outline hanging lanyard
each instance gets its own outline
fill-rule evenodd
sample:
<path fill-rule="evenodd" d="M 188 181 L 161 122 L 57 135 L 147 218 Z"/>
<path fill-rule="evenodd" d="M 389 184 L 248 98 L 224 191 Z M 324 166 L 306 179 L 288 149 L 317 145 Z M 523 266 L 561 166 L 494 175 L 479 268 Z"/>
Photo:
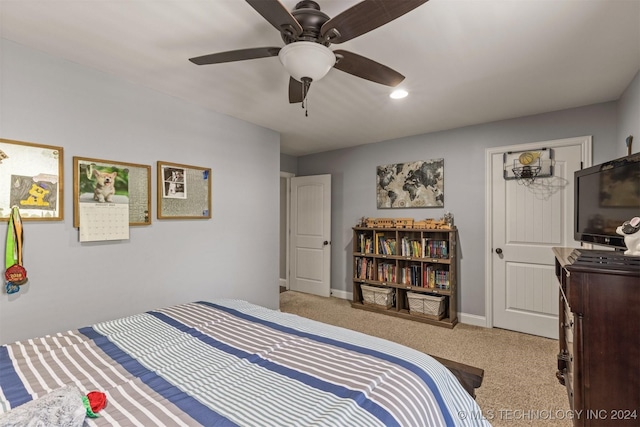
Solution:
<path fill-rule="evenodd" d="M 22 257 L 23 235 L 22 221 L 20 215 L 18 207 L 13 206 L 9 219 L 6 242 L 5 265 L 5 278 L 7 281 L 6 287 L 7 293 L 14 293 L 19 290 L 19 286 L 27 282 L 27 276 L 26 271 L 22 265 Z"/>

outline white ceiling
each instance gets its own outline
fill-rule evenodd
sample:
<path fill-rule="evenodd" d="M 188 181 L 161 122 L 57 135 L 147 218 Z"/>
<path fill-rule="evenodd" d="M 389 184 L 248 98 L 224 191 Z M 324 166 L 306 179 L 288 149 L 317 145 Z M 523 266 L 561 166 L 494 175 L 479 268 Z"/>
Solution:
<path fill-rule="evenodd" d="M 0 37 L 180 98 L 209 109 L 281 132 L 281 152 L 295 156 L 602 102 L 618 99 L 640 68 L 640 0 L 432 0 L 397 20 L 350 41 L 330 48 L 349 50 L 393 68 L 407 77 L 400 86 L 411 92 L 403 101 L 389 99 L 390 88 L 332 69 L 325 78 L 312 84 L 308 106 L 310 115 L 306 118 L 299 104 L 288 104 L 288 76 L 276 57 L 196 67 L 187 58 L 234 49 L 284 45 L 278 32 L 243 0 L 0 0 Z M 358 2 L 354 0 L 316 0 L 331 18 Z M 298 0 L 280 0 L 289 10 L 293 9 Z"/>

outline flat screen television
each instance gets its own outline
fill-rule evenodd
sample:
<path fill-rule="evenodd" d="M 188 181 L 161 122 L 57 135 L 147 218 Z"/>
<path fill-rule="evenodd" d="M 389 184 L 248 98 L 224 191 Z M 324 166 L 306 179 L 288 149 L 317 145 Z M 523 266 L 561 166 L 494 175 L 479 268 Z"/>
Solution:
<path fill-rule="evenodd" d="M 640 215 L 640 152 L 632 155 L 574 172 L 575 196 L 575 205 L 574 238 L 578 241 L 611 247 L 617 249 L 626 249 L 624 242 L 624 237 L 616 233 L 616 228 L 632 218 Z"/>

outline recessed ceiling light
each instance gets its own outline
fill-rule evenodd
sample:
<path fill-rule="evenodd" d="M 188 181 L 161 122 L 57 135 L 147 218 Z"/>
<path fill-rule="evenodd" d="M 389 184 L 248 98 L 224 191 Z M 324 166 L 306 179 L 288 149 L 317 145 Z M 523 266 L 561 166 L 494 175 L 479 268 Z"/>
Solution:
<path fill-rule="evenodd" d="M 398 90 L 394 90 L 390 95 L 391 98 L 394 99 L 400 99 L 405 98 L 408 94 L 408 92 L 406 90 L 402 89 L 396 89 Z"/>

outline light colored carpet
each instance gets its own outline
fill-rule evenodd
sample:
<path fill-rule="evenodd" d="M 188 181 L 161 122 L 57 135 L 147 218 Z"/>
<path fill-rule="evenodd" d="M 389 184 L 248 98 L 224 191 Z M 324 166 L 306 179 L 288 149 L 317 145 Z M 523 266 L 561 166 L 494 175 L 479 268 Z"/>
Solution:
<path fill-rule="evenodd" d="M 565 388 L 559 384 L 555 376 L 557 364 L 558 341 L 500 329 L 491 329 L 459 324 L 453 330 L 352 308 L 349 301 L 333 297 L 327 298 L 290 291 L 280 293 L 280 307 L 282 311 L 387 339 L 430 354 L 481 368 L 485 371 L 483 384 L 476 392 L 476 400 L 487 418 L 495 426 L 556 426 L 567 427 L 572 425 L 570 408 Z"/>

